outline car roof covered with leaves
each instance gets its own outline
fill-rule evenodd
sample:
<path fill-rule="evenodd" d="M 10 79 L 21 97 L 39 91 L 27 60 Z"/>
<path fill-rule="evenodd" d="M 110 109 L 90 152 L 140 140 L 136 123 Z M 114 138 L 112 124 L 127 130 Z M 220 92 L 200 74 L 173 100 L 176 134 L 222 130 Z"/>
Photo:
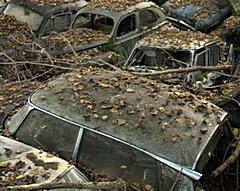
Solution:
<path fill-rule="evenodd" d="M 134 76 L 126 72 L 114 72 L 97 68 L 85 68 L 75 73 L 71 73 L 63 75 L 57 79 L 48 83 L 45 87 L 35 92 L 29 99 L 33 106 L 60 118 L 79 125 L 93 131 L 105 133 L 119 139 L 162 157 L 182 165 L 193 167 L 199 155 L 204 149 L 214 133 L 218 128 L 218 122 L 222 120 L 226 113 L 221 109 L 214 105 L 204 100 L 200 100 L 188 92 L 180 90 L 175 87 L 153 81 L 145 78 Z"/>
<path fill-rule="evenodd" d="M 166 30 L 158 31 L 149 35 L 142 39 L 137 42 L 137 46 L 152 46 L 156 47 L 157 46 L 162 48 L 175 49 L 199 49 L 204 47 L 212 43 L 217 41 L 220 42 L 220 41 L 219 37 L 199 32 L 189 31 L 180 31 L 176 29 L 168 29 L 170 30 Z"/>
<path fill-rule="evenodd" d="M 60 177 L 62 173 L 67 170 L 71 165 L 66 161 L 50 154 L 51 153 L 44 152 L 35 148 L 9 138 L 3 137 L 5 136 L 0 136 L 0 149 L 1 157 L 0 166 L 1 180 L 0 187 L 13 185 L 15 183 L 16 185 L 25 184 L 39 183 L 50 182 L 55 180 Z"/>
<path fill-rule="evenodd" d="M 67 9 L 71 10 L 75 10 L 77 11 L 81 8 L 87 3 L 85 0 L 69 0 L 65 1 L 57 0 L 48 0 L 44 1 L 40 0 L 23 0 L 25 1 L 19 0 L 12 0 L 8 2 L 11 3 L 13 3 L 27 8 L 34 11 L 39 14 L 45 17 L 47 17 L 52 14 L 67 10 Z"/>
<path fill-rule="evenodd" d="M 82 13 L 91 13 L 104 15 L 112 18 L 116 20 L 118 20 L 124 15 L 126 15 L 137 10 L 138 10 L 150 7 L 157 7 L 157 5 L 155 3 L 142 0 L 126 1 L 117 0 L 113 2 L 107 0 L 97 1 L 96 0 L 94 1 L 88 2 L 88 3 L 84 8 L 79 11 L 80 15 Z"/>

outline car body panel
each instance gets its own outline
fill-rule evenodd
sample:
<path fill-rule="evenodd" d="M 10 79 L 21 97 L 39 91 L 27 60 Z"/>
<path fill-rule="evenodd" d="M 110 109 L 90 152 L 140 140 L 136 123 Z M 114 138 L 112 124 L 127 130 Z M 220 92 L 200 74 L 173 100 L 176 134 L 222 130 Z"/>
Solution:
<path fill-rule="evenodd" d="M 3 169 L 5 173 L 1 173 L 1 178 L 2 182 L 6 185 L 10 184 L 15 181 L 19 184 L 22 180 L 22 184 L 42 183 L 47 182 L 70 182 L 79 181 L 86 182 L 87 180 L 85 176 L 73 166 L 66 161 L 55 156 L 51 154 L 14 140 L 3 136 L 0 136 L 1 169 Z M 77 189 L 70 189 L 73 190 L 79 190 Z M 87 189 L 81 189 L 84 191 Z M 15 170 L 12 169 L 15 167 Z"/>

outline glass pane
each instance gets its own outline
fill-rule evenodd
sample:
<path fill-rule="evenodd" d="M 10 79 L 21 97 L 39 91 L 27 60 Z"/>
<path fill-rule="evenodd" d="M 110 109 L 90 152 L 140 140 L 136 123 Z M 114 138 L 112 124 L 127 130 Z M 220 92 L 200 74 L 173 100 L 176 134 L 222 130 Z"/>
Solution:
<path fill-rule="evenodd" d="M 67 13 L 69 14 L 66 14 L 56 15 L 49 18 L 46 26 L 44 30 L 45 30 L 45 34 L 43 35 L 47 35 L 54 31 L 57 32 L 59 32 L 64 31 L 68 29 L 71 23 L 71 14 Z"/>
<path fill-rule="evenodd" d="M 135 15 L 131 15 L 127 17 L 122 20 L 118 27 L 117 32 L 117 37 L 119 37 L 131 32 L 135 30 L 136 28 L 136 19 Z"/>
<path fill-rule="evenodd" d="M 109 35 L 112 31 L 114 23 L 113 19 L 112 18 L 100 15 L 88 14 L 80 14 L 80 16 L 79 14 L 74 22 L 73 27 L 74 28 L 81 28 L 85 27 L 97 30 L 101 30 L 104 34 Z"/>
<path fill-rule="evenodd" d="M 83 138 L 81 143 L 79 155 L 77 160 L 81 163 L 80 164 L 89 168 L 94 168 L 95 172 L 104 174 L 110 177 L 116 176 L 128 181 L 129 184 L 133 184 L 136 186 L 140 186 L 144 189 L 146 185 L 155 188 L 152 190 L 158 190 L 157 179 L 158 181 L 157 172 L 157 167 L 155 159 L 152 158 L 138 150 L 124 144 L 98 134 L 85 130 Z"/>
<path fill-rule="evenodd" d="M 139 15 L 140 19 L 140 26 L 147 26 L 151 27 L 150 25 L 157 21 L 157 19 L 155 15 L 152 11 L 148 10 L 143 10 L 145 11 L 141 11 Z"/>
<path fill-rule="evenodd" d="M 48 151 L 52 152 L 54 151 L 63 157 L 71 158 L 75 146 L 76 140 L 78 135 L 79 127 L 76 126 L 44 113 L 37 110 L 32 110 L 20 127 L 14 136 L 18 138 L 25 143 L 35 147 L 39 147 L 43 148 Z"/>
<path fill-rule="evenodd" d="M 209 65 L 212 66 L 217 65 L 218 61 L 220 60 L 220 56 L 218 55 L 220 55 L 220 51 L 218 46 L 213 46 L 208 48 L 211 50 L 209 51 L 210 55 Z"/>
<path fill-rule="evenodd" d="M 43 20 L 43 16 L 40 15 L 30 10 L 20 6 L 10 3 L 9 3 L 6 8 L 5 8 L 3 13 L 6 15 L 12 15 L 16 17 L 16 19 L 22 22 L 26 22 L 27 23 L 31 26 L 33 31 L 37 31 L 40 25 Z"/>

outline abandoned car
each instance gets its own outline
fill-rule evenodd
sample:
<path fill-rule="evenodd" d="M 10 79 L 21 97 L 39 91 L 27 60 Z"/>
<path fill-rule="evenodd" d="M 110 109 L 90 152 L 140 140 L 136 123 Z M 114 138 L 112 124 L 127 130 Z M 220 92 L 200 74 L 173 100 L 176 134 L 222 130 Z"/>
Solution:
<path fill-rule="evenodd" d="M 50 46 L 54 43 L 59 46 L 56 48 L 54 47 L 48 51 L 52 54 L 59 54 L 68 53 L 73 51 L 80 51 L 96 47 L 100 47 L 100 50 L 106 51 L 113 50 L 117 52 L 125 58 L 127 58 L 136 42 L 148 34 L 157 30 L 161 30 L 168 22 L 159 7 L 154 2 L 136 1 L 117 1 L 112 2 L 107 0 L 102 1 L 91 1 L 77 13 L 71 25 L 71 29 L 60 35 L 70 40 L 68 41 L 73 43 L 69 48 L 69 44 L 65 43 L 61 40 L 60 45 L 58 45 L 60 36 L 56 36 L 56 43 L 51 36 L 47 41 L 47 42 L 51 41 Z M 89 36 L 86 38 L 82 39 L 81 36 Z M 78 37 L 73 39 L 72 37 Z"/>
<path fill-rule="evenodd" d="M 157 71 L 161 71 L 175 69 L 187 68 L 195 66 L 213 66 L 217 65 L 220 59 L 220 41 L 218 37 L 209 35 L 203 33 L 191 31 L 179 31 L 175 29 L 167 30 L 153 33 L 144 38 L 137 42 L 132 52 L 129 57 L 125 63 L 125 68 L 132 72 L 146 72 L 153 73 Z M 220 75 L 214 74 L 213 73 L 209 76 L 202 71 L 198 70 L 197 71 L 189 72 L 187 76 L 187 83 L 193 84 L 197 81 L 201 81 L 203 86 L 211 86 Z M 164 82 L 174 84 L 180 84 L 186 76 L 186 73 L 182 73 L 183 78 L 178 72 L 173 73 L 163 74 L 164 78 Z"/>
<path fill-rule="evenodd" d="M 36 58 L 35 60 L 39 60 L 38 58 L 40 53 L 35 53 L 45 47 L 40 48 L 42 45 L 37 45 L 42 37 L 49 35 L 54 32 L 59 32 L 64 31 L 68 29 L 74 16 L 80 8 L 81 9 L 87 2 L 84 0 L 72 0 L 65 3 L 61 1 L 53 1 L 55 2 L 48 1 L 44 2 L 36 0 L 26 0 L 24 1 L 16 0 L 7 1 L 1 13 L 0 20 L 0 30 L 4 32 L 0 32 L 0 48 L 2 55 L 0 58 L 1 61 L 9 61 L 10 59 L 15 60 L 32 60 Z"/>
<path fill-rule="evenodd" d="M 216 106 L 206 101 L 197 99 L 194 95 L 163 83 L 156 83 L 150 79 L 134 76 L 127 72 L 115 72 L 97 68 L 83 68 L 76 73 L 65 74 L 48 84 L 31 95 L 27 104 L 10 119 L 4 122 L 4 128 L 7 134 L 27 144 L 49 151 L 54 151 L 62 157 L 71 158 L 85 167 L 91 168 L 97 173 L 105 174 L 109 177 L 119 177 L 126 181 L 136 189 L 151 190 L 169 190 L 174 187 L 174 190 L 184 190 L 193 191 L 195 184 L 200 178 L 210 158 L 214 156 L 213 151 L 224 131 L 232 133 L 227 121 L 227 113 Z"/>
<path fill-rule="evenodd" d="M 88 180 L 86 178 L 75 166 L 71 165 L 66 161 L 55 156 L 51 154 L 27 145 L 6 137 L 0 135 L 0 173 L 1 175 L 0 188 L 3 187 L 15 185 L 26 185 L 36 183 L 59 182 L 85 182 Z M 69 189 L 65 188 L 64 190 L 80 190 L 78 189 Z M 80 189 L 83 191 L 88 189 Z M 53 189 L 56 190 L 63 190 L 61 189 Z"/>
<path fill-rule="evenodd" d="M 70 25 L 73 18 L 79 9 L 80 10 L 87 2 L 84 0 L 71 0 L 66 3 L 62 3 L 62 1 L 58 1 L 54 2 L 48 1 L 44 2 L 36 0 L 27 0 L 23 1 L 17 0 L 8 1 L 2 11 L 2 17 L 15 17 L 17 21 L 21 22 L 26 23 L 31 27 L 31 29 L 36 37 L 46 36 L 52 33 L 53 31 L 58 32 L 64 31 L 68 29 Z M 1 29 L 4 25 L 8 25 L 12 27 L 17 27 L 15 28 L 21 27 L 15 22 L 11 22 L 11 18 L 8 23 L 1 23 Z M 6 22 L 5 20 L 1 20 L 1 22 Z"/>
<path fill-rule="evenodd" d="M 229 0 L 192 0 L 191 1 L 187 0 L 176 1 L 174 0 L 168 0 L 160 7 L 166 16 L 168 20 L 172 22 L 175 26 L 181 29 L 188 30 L 194 30 L 205 32 L 209 31 L 224 21 L 228 17 L 231 15 L 232 7 Z"/>

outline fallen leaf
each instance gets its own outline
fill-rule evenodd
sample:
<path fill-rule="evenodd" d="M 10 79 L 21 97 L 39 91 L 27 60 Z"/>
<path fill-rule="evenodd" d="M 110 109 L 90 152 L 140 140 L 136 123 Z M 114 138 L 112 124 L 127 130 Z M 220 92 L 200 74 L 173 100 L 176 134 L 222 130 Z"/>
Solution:
<path fill-rule="evenodd" d="M 4 99 L 4 97 L 2 96 L 0 96 L 0 101 L 3 101 Z"/>
<path fill-rule="evenodd" d="M 166 111 L 165 110 L 163 107 L 159 107 L 159 111 L 162 112 Z"/>
<path fill-rule="evenodd" d="M 110 111 L 113 113 L 117 113 L 118 111 L 116 107 L 113 107 Z"/>
<path fill-rule="evenodd" d="M 118 119 L 118 125 L 124 125 L 126 122 L 126 120 L 120 119 Z"/>
<path fill-rule="evenodd" d="M 47 173 L 43 174 L 42 175 L 43 178 L 48 179 L 50 176 L 51 175 L 50 172 L 45 172 Z"/>
<path fill-rule="evenodd" d="M 16 180 L 17 180 L 25 178 L 26 175 L 22 174 L 18 176 L 17 175 Z"/>
<path fill-rule="evenodd" d="M 140 183 L 138 182 L 133 182 L 133 186 L 138 187 L 140 187 Z"/>
<path fill-rule="evenodd" d="M 172 140 L 171 140 L 174 144 L 177 140 L 177 137 L 172 137 Z"/>
<path fill-rule="evenodd" d="M 239 130 L 236 128 L 233 129 L 233 133 L 236 137 L 239 133 Z"/>
<path fill-rule="evenodd" d="M 132 89 L 128 88 L 127 87 L 126 92 L 131 93 L 136 92 Z"/>
<path fill-rule="evenodd" d="M 94 118 L 97 119 L 100 117 L 96 114 L 94 114 Z"/>
<path fill-rule="evenodd" d="M 120 169 L 127 169 L 127 166 L 126 165 L 122 165 L 121 164 Z"/>
<path fill-rule="evenodd" d="M 151 190 L 152 188 L 152 186 L 148 184 L 145 185 L 146 190 Z"/>
<path fill-rule="evenodd" d="M 0 167 L 7 167 L 9 163 L 7 162 L 0 162 Z"/>
<path fill-rule="evenodd" d="M 100 86 L 104 88 L 108 88 L 110 86 L 107 84 L 100 83 Z"/>
<path fill-rule="evenodd" d="M 158 114 L 158 110 L 154 110 L 150 113 L 153 115 L 157 115 Z"/>
<path fill-rule="evenodd" d="M 68 78 L 68 81 L 72 82 L 76 79 L 73 78 Z"/>
<path fill-rule="evenodd" d="M 10 157 L 12 153 L 12 150 L 7 148 L 3 148 L 5 149 L 5 155 L 8 157 Z"/>
<path fill-rule="evenodd" d="M 39 168 L 36 168 L 30 171 L 32 174 L 38 175 L 39 173 Z"/>
<path fill-rule="evenodd" d="M 104 115 L 103 117 L 102 115 L 102 120 L 104 120 L 104 121 L 108 119 L 108 116 Z"/>
<path fill-rule="evenodd" d="M 177 122 L 181 124 L 182 123 L 182 119 L 179 118 L 175 120 L 177 121 Z"/>

